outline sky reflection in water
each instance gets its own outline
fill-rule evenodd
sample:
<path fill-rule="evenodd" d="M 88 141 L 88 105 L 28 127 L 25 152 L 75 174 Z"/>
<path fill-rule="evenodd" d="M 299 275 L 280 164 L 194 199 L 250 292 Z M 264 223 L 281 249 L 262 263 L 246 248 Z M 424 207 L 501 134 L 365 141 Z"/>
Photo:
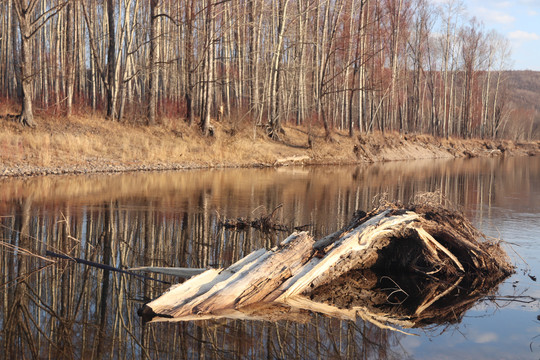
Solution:
<path fill-rule="evenodd" d="M 72 176 L 0 181 L 0 241 L 31 248 L 36 254 L 53 249 L 98 262 L 107 262 L 116 267 L 151 266 L 225 266 L 261 247 L 273 247 L 288 233 L 262 234 L 252 229 L 246 232 L 218 231 L 218 218 L 257 217 L 283 204 L 275 220 L 289 227 L 307 225 L 316 238 L 336 230 L 348 221 L 355 209 L 371 210 L 378 194 L 385 193 L 388 199 L 408 202 L 417 192 L 439 190 L 450 203 L 460 206 L 484 234 L 510 241 L 523 259 L 511 253 L 518 272 L 500 287 L 500 294 L 540 297 L 540 286 L 527 275 L 540 276 L 540 158 L 516 158 L 390 163 L 356 167 L 324 167 L 124 174 L 84 177 Z M 2 269 L 2 307 L 0 313 L 0 345 L 10 354 L 23 354 L 27 357 L 79 357 L 198 358 L 199 354 L 211 358 L 291 358 L 434 358 L 538 358 L 540 354 L 538 303 L 483 302 L 468 311 L 460 324 L 412 330 L 418 337 L 389 332 L 359 320 L 353 323 L 313 315 L 307 324 L 284 320 L 277 323 L 232 321 L 228 320 L 178 324 L 152 324 L 143 330 L 136 312 L 143 302 L 161 294 L 168 287 L 62 261 L 39 272 L 32 272 L 47 264 L 41 260 L 14 255 L 4 247 L 0 251 L 0 265 Z M 23 281 L 17 278 L 31 272 Z M 177 281 L 164 275 L 163 280 Z"/>

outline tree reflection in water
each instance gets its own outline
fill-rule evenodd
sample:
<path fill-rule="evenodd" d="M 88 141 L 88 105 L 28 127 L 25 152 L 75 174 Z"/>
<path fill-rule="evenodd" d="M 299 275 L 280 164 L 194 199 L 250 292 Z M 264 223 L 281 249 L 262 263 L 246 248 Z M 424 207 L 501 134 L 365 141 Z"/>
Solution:
<path fill-rule="evenodd" d="M 219 228 L 217 211 L 225 218 L 255 218 L 261 214 L 260 205 L 269 212 L 283 202 L 283 208 L 275 220 L 290 227 L 307 224 L 316 239 L 345 225 L 355 209 L 370 209 L 377 194 L 386 193 L 389 198 L 407 202 L 417 191 L 441 191 L 441 199 L 472 208 L 492 203 L 508 181 L 527 181 L 523 178 L 498 176 L 494 168 L 507 165 L 509 174 L 516 164 L 498 164 L 479 160 L 475 162 L 462 161 L 375 165 L 369 167 L 207 171 L 80 177 L 52 177 L 2 181 L 0 185 L 0 253 L 2 310 L 0 314 L 0 342 L 6 358 L 239 358 L 405 358 L 406 354 L 393 352 L 404 335 L 379 328 L 363 320 L 344 321 L 313 314 L 307 317 L 270 322 L 227 320 L 149 324 L 143 327 L 137 309 L 166 290 L 167 285 L 74 263 L 68 260 L 39 257 L 49 250 L 124 269 L 139 266 L 214 267 L 227 266 L 260 247 L 270 248 L 285 238 L 286 233 L 263 234 L 254 229 L 239 232 Z M 159 274 L 158 279 L 175 282 L 179 279 Z"/>

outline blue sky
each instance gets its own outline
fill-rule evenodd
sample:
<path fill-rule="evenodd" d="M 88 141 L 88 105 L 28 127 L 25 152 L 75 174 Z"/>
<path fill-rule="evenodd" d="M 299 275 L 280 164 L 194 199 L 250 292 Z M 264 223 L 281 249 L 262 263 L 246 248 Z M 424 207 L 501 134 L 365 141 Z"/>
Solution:
<path fill-rule="evenodd" d="M 467 15 L 470 17 L 474 16 L 484 23 L 486 32 L 493 29 L 506 37 L 510 42 L 512 46 L 512 56 L 513 64 L 512 69 L 519 70 L 533 70 L 540 71 L 540 0 L 516 0 L 512 1 L 504 0 L 463 0 L 466 10 Z"/>

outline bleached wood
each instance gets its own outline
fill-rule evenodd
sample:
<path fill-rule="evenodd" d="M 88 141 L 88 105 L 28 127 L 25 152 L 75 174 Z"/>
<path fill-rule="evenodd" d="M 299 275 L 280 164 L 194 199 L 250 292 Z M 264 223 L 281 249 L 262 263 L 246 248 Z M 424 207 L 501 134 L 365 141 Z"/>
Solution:
<path fill-rule="evenodd" d="M 278 286 L 299 267 L 302 265 L 302 259 L 307 252 L 308 255 L 312 244 L 312 239 L 305 233 L 299 234 L 283 248 L 275 248 L 269 251 L 269 255 L 265 257 L 254 266 L 248 270 L 239 272 L 237 277 L 232 281 L 225 282 L 216 286 L 211 295 L 206 299 L 196 305 L 197 312 L 206 312 L 221 308 L 236 307 L 237 303 L 244 304 L 250 303 L 249 299 L 255 297 L 254 301 L 261 300 Z M 271 281 L 278 278 L 278 282 Z M 287 273 L 284 278 L 283 273 Z"/>
<path fill-rule="evenodd" d="M 465 272 L 464 268 L 460 261 L 447 249 L 443 246 L 428 233 L 423 229 L 421 228 L 415 228 L 416 231 L 420 237 L 422 239 L 427 242 L 431 242 L 433 244 L 440 250 L 448 256 L 458 267 L 462 272 Z"/>
<path fill-rule="evenodd" d="M 265 249 L 260 249 L 248 255 L 234 264 L 227 270 L 220 271 L 215 269 L 211 269 L 181 284 L 173 286 L 164 294 L 149 304 L 154 312 L 165 315 L 173 315 L 175 309 L 185 306 L 195 295 L 202 295 L 208 292 L 214 284 L 227 278 L 243 267 L 251 264 L 266 253 Z"/>
<path fill-rule="evenodd" d="M 353 320 L 359 317 L 371 322 L 382 328 L 400 331 L 389 324 L 405 328 L 415 326 L 411 316 L 417 316 L 455 289 L 461 279 L 453 286 L 439 294 L 438 286 L 428 294 L 415 313 L 407 315 L 387 314 L 370 306 L 355 306 L 348 309 L 341 309 L 333 305 L 309 300 L 307 296 L 322 285 L 328 284 L 354 269 L 366 269 L 374 265 L 383 254 L 382 250 L 396 241 L 405 241 L 405 245 L 416 251 L 408 260 L 412 263 L 407 265 L 414 269 L 418 256 L 424 256 L 425 263 L 440 270 L 446 266 L 448 273 L 465 272 L 465 263 L 468 270 L 476 264 L 487 264 L 494 259 L 481 257 L 477 260 L 473 249 L 479 246 L 469 240 L 461 228 L 429 220 L 418 213 L 397 208 L 374 211 L 364 219 L 358 219 L 342 230 L 315 242 L 306 232 L 294 233 L 271 250 L 261 249 L 245 257 L 226 269 L 206 271 L 171 289 L 147 305 L 157 316 L 151 321 L 179 321 L 224 318 L 261 320 L 305 319 L 306 311 L 314 311 L 340 319 Z M 449 250 L 457 246 L 470 253 L 463 255 L 458 252 L 460 259 Z M 465 225 L 465 231 L 475 231 Z M 451 261 L 441 262 L 447 256 Z M 452 242 L 454 234 L 459 238 Z M 438 234 L 437 239 L 429 233 Z M 480 248 L 482 256 L 486 252 Z"/>
<path fill-rule="evenodd" d="M 337 277 L 355 265 L 355 261 L 347 258 L 353 253 L 368 250 L 372 243 L 379 237 L 384 237 L 410 224 L 418 218 L 417 214 L 411 212 L 389 217 L 390 210 L 385 210 L 354 229 L 344 234 L 327 247 L 324 258 L 313 257 L 311 253 L 313 246 L 312 239 L 305 232 L 292 234 L 278 246 L 268 251 L 261 249 L 251 254 L 224 270 L 209 270 L 191 279 L 148 304 L 157 314 L 176 317 L 184 317 L 193 314 L 214 314 L 260 301 L 270 302 L 275 301 L 286 304 L 287 298 L 301 294 L 316 280 L 321 277 L 333 267 L 339 266 L 341 269 L 332 273 L 332 277 Z M 348 261 L 351 265 L 343 264 Z"/>
<path fill-rule="evenodd" d="M 219 270 L 211 269 L 199 275 L 194 277 L 182 284 L 172 286 L 167 292 L 162 295 L 156 300 L 150 303 L 153 311 L 159 314 L 170 315 L 171 309 L 182 305 L 188 301 L 191 297 L 205 293 L 205 287 L 208 287 L 216 278 L 219 274 Z"/>
<path fill-rule="evenodd" d="M 184 292 L 192 286 L 191 280 L 176 288 L 174 290 L 175 295 L 186 300 L 178 302 L 160 314 L 177 317 L 187 315 L 191 313 L 203 313 L 230 308 L 234 308 L 237 301 L 246 304 L 248 298 L 255 296 L 254 300 L 262 300 L 260 293 L 265 292 L 272 280 L 277 278 L 286 271 L 287 267 L 298 267 L 301 263 L 301 259 L 313 242 L 306 232 L 293 234 L 283 241 L 280 246 L 268 251 L 261 249 L 240 260 L 227 269 L 221 271 L 208 282 L 199 288 L 198 296 L 194 297 L 185 296 Z M 159 298 L 148 304 L 157 313 L 155 307 L 162 308 L 161 303 L 166 300 Z M 198 276 L 192 280 L 203 281 Z M 274 283 L 275 287 L 281 283 Z"/>
<path fill-rule="evenodd" d="M 332 248 L 323 259 L 314 258 L 300 270 L 298 274 L 283 285 L 277 292 L 283 292 L 275 299 L 278 301 L 284 301 L 288 297 L 300 294 L 318 278 L 328 271 L 330 267 L 334 266 L 353 252 L 368 251 L 371 244 L 380 236 L 388 235 L 388 232 L 399 223 L 409 223 L 418 218 L 418 214 L 408 213 L 397 217 L 386 218 L 390 211 L 388 210 L 370 219 L 355 229 L 344 235 L 332 244 Z M 347 271 L 356 265 L 355 260 L 348 260 L 349 266 L 345 266 Z M 333 275 L 337 277 L 345 271 Z"/>

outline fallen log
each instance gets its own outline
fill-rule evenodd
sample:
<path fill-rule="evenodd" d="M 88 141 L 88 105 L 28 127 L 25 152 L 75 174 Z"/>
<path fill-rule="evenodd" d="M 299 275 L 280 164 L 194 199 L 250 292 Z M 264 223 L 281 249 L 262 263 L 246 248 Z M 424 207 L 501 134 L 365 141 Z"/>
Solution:
<path fill-rule="evenodd" d="M 357 212 L 350 224 L 339 231 L 316 242 L 305 232 L 295 232 L 277 246 L 269 250 L 261 249 L 252 253 L 225 269 L 211 269 L 191 278 L 182 284 L 173 286 L 164 294 L 144 306 L 139 313 L 148 321 L 183 321 L 225 317 L 232 318 L 273 320 L 284 319 L 301 319 L 311 310 L 342 319 L 354 319 L 361 317 L 383 327 L 390 323 L 402 327 L 411 327 L 430 322 L 437 310 L 447 309 L 446 317 L 459 318 L 452 303 L 464 312 L 482 295 L 514 271 L 505 253 L 496 242 L 486 240 L 460 213 L 432 205 L 411 205 L 406 207 L 392 203 L 369 212 Z M 393 279 L 404 273 L 422 275 L 422 291 L 413 297 Z M 358 274 L 364 278 L 367 270 L 376 274 L 375 284 L 362 285 Z M 391 280 L 396 286 L 383 286 L 379 284 L 385 278 Z M 465 300 L 456 296 L 456 292 L 467 295 Z M 411 299 L 408 304 L 402 299 L 405 295 Z"/>

